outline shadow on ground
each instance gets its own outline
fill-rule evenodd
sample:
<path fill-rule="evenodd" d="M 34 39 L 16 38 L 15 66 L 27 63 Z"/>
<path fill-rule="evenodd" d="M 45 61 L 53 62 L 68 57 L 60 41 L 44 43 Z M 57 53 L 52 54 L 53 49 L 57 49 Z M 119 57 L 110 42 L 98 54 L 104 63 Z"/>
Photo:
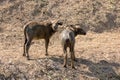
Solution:
<path fill-rule="evenodd" d="M 112 63 L 108 62 L 105 60 L 100 60 L 100 61 L 96 63 L 86 59 L 77 58 L 77 62 L 75 62 L 75 66 L 77 70 L 78 68 L 78 71 L 81 71 L 80 74 L 83 74 L 90 77 L 94 77 L 99 79 L 102 80 L 120 80 L 120 75 L 119 75 L 115 72 L 114 68 L 119 68 L 120 66 L 120 64 L 116 63 Z M 62 66 L 63 62 L 63 58 L 59 57 L 60 58 L 53 57 L 51 57 L 49 58 L 55 62 L 59 62 Z M 88 66 L 88 71 L 84 71 L 83 69 L 82 72 L 80 66 L 82 65 L 86 65 L 87 66 L 86 69 Z M 67 63 L 70 63 L 70 59 L 68 59 L 69 62 Z"/>
<path fill-rule="evenodd" d="M 22 62 L 19 61 L 15 63 L 5 64 L 1 64 L 1 70 L 5 71 L 3 72 L 5 73 L 0 73 L 0 79 L 3 80 L 19 80 L 17 79 L 24 80 L 28 80 L 30 79 L 35 80 L 39 79 L 50 80 L 60 80 L 65 79 L 72 80 L 81 80 L 79 79 L 83 78 L 83 80 L 115 80 L 120 80 L 120 75 L 117 74 L 115 70 L 119 69 L 120 68 L 120 64 L 116 63 L 111 63 L 105 60 L 101 60 L 98 62 L 91 61 L 87 59 L 77 58 L 75 64 L 76 69 L 71 69 L 70 64 L 70 57 L 68 60 L 68 64 L 67 68 L 65 68 L 61 65 L 63 65 L 63 57 L 61 56 L 57 56 L 51 55 L 53 56 L 48 56 L 44 58 L 40 58 L 34 59 L 33 58 L 30 60 L 31 64 L 30 63 L 26 63 Z M 8 74 L 9 73 L 11 74 Z"/>

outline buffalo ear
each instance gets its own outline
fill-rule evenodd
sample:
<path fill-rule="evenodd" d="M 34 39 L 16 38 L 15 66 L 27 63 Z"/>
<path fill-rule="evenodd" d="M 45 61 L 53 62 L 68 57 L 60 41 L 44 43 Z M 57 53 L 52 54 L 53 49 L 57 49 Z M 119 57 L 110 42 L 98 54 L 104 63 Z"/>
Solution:
<path fill-rule="evenodd" d="M 52 24 L 53 31 L 54 29 L 56 31 L 58 28 L 58 24 L 59 26 L 58 21 L 53 21 Z"/>
<path fill-rule="evenodd" d="M 76 33 L 79 34 L 81 33 L 82 29 L 79 25 L 76 25 L 75 28 Z"/>
<path fill-rule="evenodd" d="M 57 27 L 56 23 L 52 23 L 52 28 L 55 32 L 57 30 L 58 26 Z"/>
<path fill-rule="evenodd" d="M 52 23 L 48 22 L 50 23 L 45 24 L 46 26 L 51 27 L 52 27 Z"/>
<path fill-rule="evenodd" d="M 52 26 L 52 23 L 49 23 L 46 25 L 51 26 Z"/>
<path fill-rule="evenodd" d="M 75 31 L 78 32 L 79 32 L 80 26 L 76 25 L 75 27 Z"/>
<path fill-rule="evenodd" d="M 63 25 L 63 21 L 62 20 L 58 20 L 57 23 L 59 25 Z"/>
<path fill-rule="evenodd" d="M 52 27 L 54 31 L 55 29 L 55 32 L 58 28 L 58 26 L 63 24 L 63 21 L 61 20 L 53 20 L 52 23 Z"/>

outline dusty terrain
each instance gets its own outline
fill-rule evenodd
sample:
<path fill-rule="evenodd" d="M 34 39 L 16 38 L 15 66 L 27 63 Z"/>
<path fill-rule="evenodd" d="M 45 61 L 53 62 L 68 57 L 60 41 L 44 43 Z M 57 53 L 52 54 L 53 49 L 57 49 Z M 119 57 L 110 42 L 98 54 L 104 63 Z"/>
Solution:
<path fill-rule="evenodd" d="M 45 55 L 44 41 L 42 40 L 34 41 L 34 44 L 31 46 L 30 51 L 30 56 L 31 60 L 29 61 L 24 57 L 22 56 L 23 50 L 23 39 L 25 39 L 21 36 L 16 36 L 11 34 L 14 33 L 18 33 L 16 32 L 11 32 L 13 33 L 6 32 L 5 33 L 1 33 L 0 46 L 0 77 L 1 79 L 4 78 L 12 80 L 15 78 L 15 79 L 19 80 L 120 80 L 120 36 L 120 32 L 106 32 L 101 34 L 97 34 L 90 32 L 88 32 L 86 36 L 77 36 L 76 39 L 75 54 L 77 58 L 77 62 L 75 62 L 75 64 L 76 70 L 70 68 L 70 59 L 68 62 L 68 68 L 63 68 L 62 66 L 63 62 L 62 49 L 58 38 L 59 34 L 60 33 L 57 33 L 52 37 L 51 42 L 49 48 L 49 55 L 47 58 Z"/>
<path fill-rule="evenodd" d="M 120 8 L 119 4 L 120 4 L 119 0 L 50 0 L 52 1 L 44 0 L 23 0 L 19 1 L 15 0 L 0 0 L 1 1 L 0 6 L 0 80 L 120 80 L 120 27 L 119 29 L 120 23 Z M 62 19 L 64 22 L 64 24 L 76 24 L 80 23 L 83 28 L 87 31 L 87 35 L 85 36 L 77 36 L 76 38 L 75 53 L 77 60 L 75 63 L 76 70 L 70 68 L 70 59 L 69 57 L 68 64 L 68 68 L 64 68 L 62 67 L 63 61 L 63 54 L 59 39 L 59 36 L 60 32 L 58 32 L 54 35 L 52 37 L 50 41 L 48 52 L 49 52 L 49 56 L 45 56 L 45 53 L 44 40 L 34 40 L 32 45 L 29 51 L 31 60 L 29 61 L 24 57 L 22 56 L 23 52 L 23 44 L 24 40 L 23 29 L 23 25 L 29 21 L 34 20 L 43 21 L 41 20 L 46 20 L 49 19 Z"/>

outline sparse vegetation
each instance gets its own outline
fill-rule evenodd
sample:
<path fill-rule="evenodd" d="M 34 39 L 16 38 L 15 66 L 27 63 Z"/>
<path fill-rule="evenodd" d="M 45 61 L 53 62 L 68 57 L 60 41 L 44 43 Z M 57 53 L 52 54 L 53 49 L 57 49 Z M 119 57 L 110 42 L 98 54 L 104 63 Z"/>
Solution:
<path fill-rule="evenodd" d="M 41 80 L 39 79 L 46 80 L 120 80 L 120 24 L 120 1 L 118 0 L 0 0 L 0 79 L 3 80 Z M 80 36 L 76 37 L 75 53 L 77 60 L 77 62 L 75 62 L 76 70 L 74 70 L 68 67 L 67 69 L 62 67 L 63 62 L 62 49 L 59 39 L 59 31 L 52 36 L 54 37 L 51 37 L 49 52 L 50 55 L 47 57 L 43 54 L 45 53 L 44 42 L 43 40 L 34 41 L 35 44 L 30 47 L 32 48 L 30 51 L 31 60 L 29 61 L 25 58 L 22 56 L 23 52 L 23 43 L 24 41 L 23 26 L 30 21 L 37 21 L 39 22 L 47 20 L 54 20 L 56 19 L 60 19 L 64 21 L 64 25 L 79 24 L 80 24 L 82 28 L 88 31 L 86 36 Z M 68 57 L 68 65 L 70 65 L 69 60 L 69 54 Z"/>

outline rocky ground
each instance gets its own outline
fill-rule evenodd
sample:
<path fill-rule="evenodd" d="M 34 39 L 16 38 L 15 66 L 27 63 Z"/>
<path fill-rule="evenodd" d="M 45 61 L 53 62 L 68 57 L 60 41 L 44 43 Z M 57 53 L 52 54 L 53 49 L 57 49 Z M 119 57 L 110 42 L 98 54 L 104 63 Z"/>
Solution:
<path fill-rule="evenodd" d="M 57 33 L 52 37 L 51 42 L 49 48 L 49 56 L 46 57 L 44 54 L 45 54 L 44 41 L 42 40 L 34 41 L 35 43 L 31 46 L 30 51 L 30 56 L 31 60 L 29 61 L 24 57 L 22 56 L 23 50 L 23 39 L 25 39 L 21 36 L 15 36 L 8 33 L 5 34 L 5 33 L 1 35 L 0 46 L 1 46 L 0 49 L 0 79 L 2 80 L 6 79 L 7 80 L 52 80 L 119 80 L 120 78 L 120 52 L 119 47 L 120 49 L 120 32 L 106 32 L 101 34 L 97 34 L 90 32 L 88 32 L 86 36 L 77 36 L 76 40 L 75 53 L 75 54 L 77 58 L 77 62 L 75 62 L 75 66 L 76 68 L 75 70 L 70 68 L 70 60 L 68 60 L 68 68 L 63 68 L 62 63 L 63 65 L 63 58 L 62 54 L 63 54 L 61 46 L 58 37 L 57 39 L 55 38 L 59 36 L 59 33 Z"/>
<path fill-rule="evenodd" d="M 119 26 L 120 20 L 120 8 L 119 4 L 120 4 L 119 0 L 50 0 L 52 1 L 44 0 L 19 0 L 21 1 L 15 0 L 0 0 L 0 56 L 0 80 L 120 80 L 120 30 Z M 41 21 L 46 20 L 49 19 L 61 19 L 64 21 L 64 25 L 71 24 L 80 24 L 82 28 L 83 28 L 87 31 L 87 35 L 85 36 L 77 36 L 76 38 L 75 53 L 77 60 L 75 63 L 75 68 L 77 69 L 71 69 L 70 66 L 70 57 L 68 60 L 68 65 L 67 69 L 62 67 L 63 61 L 63 54 L 59 39 L 59 36 L 60 32 L 58 32 L 54 35 L 52 37 L 50 41 L 49 48 L 48 53 L 49 51 L 49 56 L 45 56 L 45 53 L 44 40 L 34 40 L 29 52 L 30 52 L 30 56 L 31 60 L 29 61 L 24 57 L 22 56 L 23 52 L 23 44 L 24 40 L 23 29 L 23 25 L 30 21 L 34 20 Z"/>

